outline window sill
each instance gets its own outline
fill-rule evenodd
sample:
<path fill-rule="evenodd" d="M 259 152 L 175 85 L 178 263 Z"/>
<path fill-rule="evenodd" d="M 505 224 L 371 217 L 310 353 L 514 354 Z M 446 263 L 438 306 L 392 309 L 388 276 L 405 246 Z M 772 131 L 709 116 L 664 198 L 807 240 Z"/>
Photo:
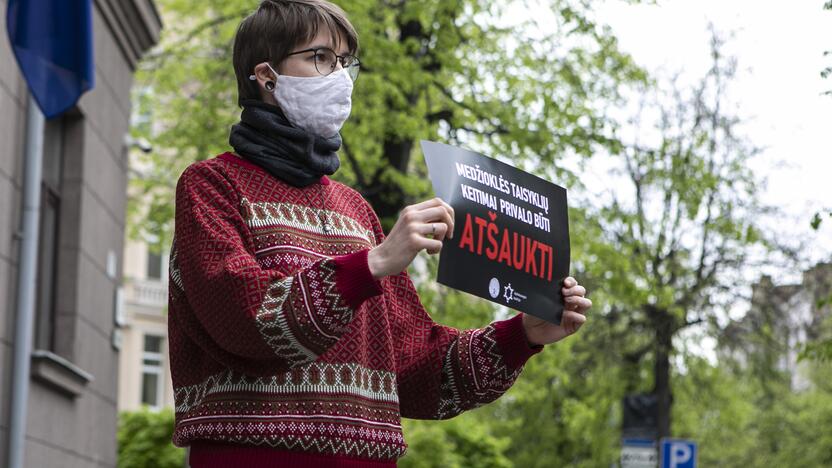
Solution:
<path fill-rule="evenodd" d="M 80 396 L 87 384 L 94 379 L 92 375 L 73 364 L 64 358 L 46 350 L 36 350 L 31 353 L 32 360 L 31 373 L 34 378 L 67 395 L 74 398 Z"/>

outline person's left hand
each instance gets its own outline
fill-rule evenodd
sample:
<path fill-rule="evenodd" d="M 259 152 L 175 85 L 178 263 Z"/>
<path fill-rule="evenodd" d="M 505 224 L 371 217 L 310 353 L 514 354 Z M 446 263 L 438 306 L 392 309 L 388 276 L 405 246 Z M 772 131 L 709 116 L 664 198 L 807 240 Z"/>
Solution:
<path fill-rule="evenodd" d="M 564 299 L 564 309 L 560 325 L 556 325 L 531 315 L 525 313 L 522 319 L 528 343 L 533 346 L 553 343 L 573 334 L 580 328 L 587 319 L 585 314 L 592 305 L 592 301 L 585 297 L 586 289 L 578 284 L 574 278 L 568 276 L 564 281 L 563 293 Z"/>

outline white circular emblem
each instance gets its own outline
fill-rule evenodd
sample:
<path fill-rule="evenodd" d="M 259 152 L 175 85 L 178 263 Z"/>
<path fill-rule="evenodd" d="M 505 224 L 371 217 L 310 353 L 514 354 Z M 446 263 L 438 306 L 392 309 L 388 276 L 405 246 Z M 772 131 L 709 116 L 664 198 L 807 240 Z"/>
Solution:
<path fill-rule="evenodd" d="M 497 298 L 500 292 L 500 284 L 497 278 L 493 278 L 490 280 L 489 287 L 489 294 L 490 294 L 492 298 Z"/>

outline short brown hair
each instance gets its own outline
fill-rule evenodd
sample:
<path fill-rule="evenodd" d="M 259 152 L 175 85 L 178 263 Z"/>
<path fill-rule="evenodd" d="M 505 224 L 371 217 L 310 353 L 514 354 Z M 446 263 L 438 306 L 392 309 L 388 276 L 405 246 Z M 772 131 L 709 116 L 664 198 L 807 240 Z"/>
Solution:
<path fill-rule="evenodd" d="M 260 99 L 257 83 L 248 79 L 254 72 L 254 67 L 259 63 L 268 62 L 275 67 L 286 58 L 291 51 L 299 45 L 311 41 L 318 33 L 320 27 L 325 27 L 331 32 L 333 43 L 337 43 L 340 35 L 347 43 L 350 54 L 356 54 L 358 47 L 358 37 L 354 28 L 341 8 L 325 0 L 263 0 L 255 12 L 248 16 L 240 23 L 235 37 L 233 49 L 233 63 L 238 85 L 238 105 L 245 99 Z"/>

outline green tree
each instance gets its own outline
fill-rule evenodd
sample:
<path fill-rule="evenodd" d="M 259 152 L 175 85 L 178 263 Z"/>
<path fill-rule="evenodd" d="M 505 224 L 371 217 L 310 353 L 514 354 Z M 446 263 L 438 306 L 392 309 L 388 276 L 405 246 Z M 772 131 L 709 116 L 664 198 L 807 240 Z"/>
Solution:
<path fill-rule="evenodd" d="M 521 377 L 507 395 L 483 410 L 483 418 L 493 421 L 495 435 L 510 438 L 511 442 L 507 454 L 517 467 L 537 467 L 542 468 L 554 466 L 593 467 L 611 466 L 619 458 L 620 422 L 620 398 L 624 395 L 623 387 L 625 368 L 619 365 L 617 355 L 608 352 L 610 343 L 603 338 L 608 330 L 601 321 L 594 320 L 582 336 L 568 339 L 551 347 L 528 363 Z M 599 298 L 594 292 L 594 301 Z"/>
<path fill-rule="evenodd" d="M 685 362 L 685 370 L 677 380 L 677 403 L 674 407 L 674 414 L 684 434 L 700 441 L 700 460 L 703 465 L 748 466 L 790 466 L 813 467 L 829 466 L 832 452 L 832 439 L 825 430 L 817 430 L 829 425 L 832 417 L 832 370 L 825 362 L 805 361 L 795 369 L 784 368 L 783 364 L 800 344 L 792 341 L 788 317 L 784 318 L 782 305 L 790 304 L 791 292 L 764 286 L 765 293 L 756 298 L 749 313 L 740 321 L 726 328 L 717 350 L 718 366 L 688 355 Z M 829 318 L 816 330 L 811 330 L 809 336 L 829 336 Z M 781 304 L 780 308 L 772 307 L 772 302 Z"/>
<path fill-rule="evenodd" d="M 628 390 L 642 386 L 643 364 L 652 365 L 652 391 L 659 399 L 658 437 L 671 436 L 672 362 L 681 332 L 692 325 L 713 323 L 715 311 L 727 307 L 737 299 L 737 286 L 742 283 L 740 267 L 749 266 L 752 247 L 766 245 L 757 224 L 758 217 L 766 211 L 756 200 L 760 182 L 746 164 L 758 152 L 739 132 L 740 119 L 730 113 L 727 91 L 736 69 L 736 61 L 721 54 L 722 41 L 714 31 L 711 47 L 712 66 L 698 85 L 687 91 L 673 87 L 669 90 L 645 95 L 634 118 L 625 130 L 637 137 L 627 140 L 619 153 L 613 155 L 620 161 L 620 180 L 629 190 L 609 193 L 611 202 L 598 213 L 599 232 L 602 237 L 586 260 L 587 276 L 599 279 L 610 298 L 614 298 L 604 315 L 622 339 L 616 346 L 635 371 L 626 373 Z"/>
<path fill-rule="evenodd" d="M 808 342 L 801 351 L 801 359 L 805 359 L 827 363 L 832 360 L 832 318 L 827 317 L 821 324 L 821 328 L 818 332 L 816 338 Z M 832 305 L 832 295 L 818 302 L 818 308 Z"/>
<path fill-rule="evenodd" d="M 772 386 L 762 387 L 758 368 L 733 369 L 729 366 L 712 364 L 701 358 L 686 356 L 686 370 L 676 380 L 675 402 L 673 412 L 679 433 L 699 442 L 699 465 L 704 466 L 756 466 L 823 467 L 832 465 L 832 438 L 825 428 L 832 424 L 832 395 L 829 384 L 831 376 L 827 367 L 816 367 L 813 386 L 807 390 L 793 393 L 788 385 L 776 384 L 779 388 L 774 399 L 769 399 Z"/>
<path fill-rule="evenodd" d="M 469 419 L 456 418 L 448 421 L 405 421 L 403 426 L 408 438 L 409 447 L 406 455 L 397 464 L 402 468 L 510 468 L 516 466 L 506 457 L 505 453 L 509 440 L 505 438 L 498 438 L 489 432 L 487 425 L 471 423 Z"/>
<path fill-rule="evenodd" d="M 760 451 L 759 420 L 761 412 L 755 404 L 758 394 L 758 380 L 749 380 L 741 373 L 735 373 L 726 365 L 713 365 L 701 357 L 689 355 L 685 357 L 685 371 L 679 373 L 675 381 L 673 414 L 675 433 L 698 442 L 698 461 L 701 466 L 777 466 L 761 463 L 765 459 Z"/>
<path fill-rule="evenodd" d="M 172 445 L 172 439 L 174 424 L 174 415 L 172 410 L 153 411 L 147 408 L 132 412 L 123 412 L 119 414 L 119 422 L 117 435 L 118 449 L 118 468 L 181 468 L 184 464 L 185 450 Z"/>

